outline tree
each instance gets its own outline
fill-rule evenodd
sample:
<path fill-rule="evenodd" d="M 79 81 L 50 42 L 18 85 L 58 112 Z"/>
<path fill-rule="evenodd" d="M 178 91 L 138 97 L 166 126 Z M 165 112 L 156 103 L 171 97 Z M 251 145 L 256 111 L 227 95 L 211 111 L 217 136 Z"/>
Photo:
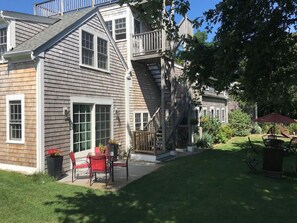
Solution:
<path fill-rule="evenodd" d="M 206 85 L 214 87 L 218 91 L 227 90 L 239 98 L 252 104 L 257 103 L 259 108 L 262 113 L 266 113 L 274 111 L 297 117 L 297 89 L 296 85 L 297 81 L 297 49 L 296 45 L 297 39 L 293 32 L 297 29 L 297 0 L 222 0 L 212 9 L 204 13 L 204 18 L 197 18 L 194 20 L 196 29 L 205 21 L 209 32 L 216 23 L 220 25 L 216 33 L 213 44 L 208 44 L 195 38 L 187 38 L 184 40 L 187 44 L 187 50 L 182 55 L 182 59 L 189 61 L 187 66 L 185 75 L 191 82 L 196 83 L 197 89 L 202 89 L 202 86 Z M 150 21 L 157 21 L 156 18 L 160 18 L 162 9 L 162 1 L 151 0 L 147 0 L 148 7 L 145 7 L 146 14 L 146 19 Z M 189 2 L 186 0 L 166 0 L 166 4 L 176 3 L 175 12 L 179 14 L 184 15 L 189 8 Z M 166 28 L 168 34 L 177 33 L 177 24 L 168 22 L 168 15 L 171 14 L 166 12 L 162 28 Z M 138 0 L 121 0 L 126 3 L 139 2 Z"/>
<path fill-rule="evenodd" d="M 210 28 L 213 24 L 221 23 L 215 36 L 213 45 L 207 48 L 202 44 L 192 39 L 188 40 L 189 51 L 184 53 L 183 57 L 188 59 L 191 63 L 186 74 L 191 81 L 195 80 L 201 86 L 205 84 L 212 85 L 217 91 L 228 90 L 238 97 L 251 103 L 257 103 L 259 108 L 264 113 L 275 111 L 297 116 L 296 80 L 297 82 L 297 55 L 296 40 L 292 30 L 297 28 L 297 0 L 286 1 L 278 0 L 223 0 L 213 9 L 205 12 L 205 17 Z M 210 81 L 211 76 L 215 81 Z M 200 53 L 205 55 L 198 55 Z"/>

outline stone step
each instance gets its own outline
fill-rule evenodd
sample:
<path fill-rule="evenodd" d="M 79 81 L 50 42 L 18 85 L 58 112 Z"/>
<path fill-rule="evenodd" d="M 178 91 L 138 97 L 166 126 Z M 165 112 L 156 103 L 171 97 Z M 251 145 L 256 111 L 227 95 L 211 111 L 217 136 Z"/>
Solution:
<path fill-rule="evenodd" d="M 161 158 L 157 158 L 157 162 L 158 161 L 163 163 L 172 161 L 176 159 L 176 156 L 174 155 L 169 155 Z"/>

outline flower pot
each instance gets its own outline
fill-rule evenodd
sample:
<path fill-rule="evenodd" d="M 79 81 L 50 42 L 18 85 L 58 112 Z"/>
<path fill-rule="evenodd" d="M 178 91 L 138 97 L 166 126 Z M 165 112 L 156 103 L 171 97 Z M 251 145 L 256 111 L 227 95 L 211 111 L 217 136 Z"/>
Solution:
<path fill-rule="evenodd" d="M 47 164 L 48 174 L 56 179 L 58 179 L 62 172 L 63 158 L 63 156 L 48 156 L 47 159 Z"/>
<path fill-rule="evenodd" d="M 109 145 L 110 152 L 113 152 L 114 157 L 114 161 L 117 161 L 118 153 L 118 146 L 120 145 L 116 144 L 109 144 Z"/>

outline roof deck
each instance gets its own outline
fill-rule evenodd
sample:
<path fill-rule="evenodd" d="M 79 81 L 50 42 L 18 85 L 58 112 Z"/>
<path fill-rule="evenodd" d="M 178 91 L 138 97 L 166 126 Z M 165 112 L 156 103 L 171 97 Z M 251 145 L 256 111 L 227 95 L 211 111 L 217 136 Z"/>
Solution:
<path fill-rule="evenodd" d="M 63 15 L 65 13 L 89 7 L 100 6 L 102 6 L 119 2 L 119 0 L 49 0 L 39 3 L 35 3 L 34 8 L 34 15 L 44 16 L 47 17 L 59 15 Z"/>

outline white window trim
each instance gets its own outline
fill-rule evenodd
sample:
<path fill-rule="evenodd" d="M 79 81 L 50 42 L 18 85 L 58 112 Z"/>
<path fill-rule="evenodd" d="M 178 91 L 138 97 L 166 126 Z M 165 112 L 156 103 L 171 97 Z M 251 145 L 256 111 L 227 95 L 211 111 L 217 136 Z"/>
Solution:
<path fill-rule="evenodd" d="M 79 29 L 79 65 L 82 67 L 90 68 L 91 69 L 101 71 L 106 73 L 110 73 L 110 43 L 107 36 L 106 36 L 102 33 L 99 32 L 94 29 L 88 27 L 84 27 Z M 87 65 L 82 63 L 82 32 L 84 31 L 93 35 L 94 55 L 94 66 Z M 100 38 L 106 41 L 107 41 L 107 68 L 106 70 L 98 67 L 98 59 L 97 38 Z"/>
<path fill-rule="evenodd" d="M 209 117 L 214 118 L 215 118 L 215 108 L 214 107 L 210 107 L 209 110 Z M 213 111 L 213 112 L 212 113 L 212 111 Z"/>
<path fill-rule="evenodd" d="M 16 45 L 15 32 L 15 24 L 16 24 L 14 20 L 12 20 L 7 23 L 1 23 L 0 25 L 0 29 L 6 28 L 7 30 L 7 52 L 11 50 L 13 47 L 14 49 Z M 5 63 L 7 62 L 2 56 L 0 59 L 0 63 Z"/>
<path fill-rule="evenodd" d="M 208 116 L 207 112 L 207 108 L 205 107 L 203 107 L 202 110 L 202 116 L 204 117 Z M 205 116 L 204 114 L 205 112 Z"/>
<path fill-rule="evenodd" d="M 150 113 L 146 110 L 136 110 L 135 112 L 134 110 L 133 117 L 133 121 L 134 131 L 140 131 L 138 130 L 136 130 L 135 125 L 136 124 L 135 121 L 135 115 L 136 113 L 140 113 L 141 114 L 140 119 L 141 117 L 141 128 L 140 130 L 143 130 L 144 129 L 143 122 L 143 115 L 144 113 L 148 113 L 148 122 L 150 121 L 151 117 L 150 118 Z"/>
<path fill-rule="evenodd" d="M 196 111 L 199 113 L 197 113 L 198 115 L 197 120 L 198 118 L 197 122 L 198 120 L 197 126 L 200 126 L 200 121 L 202 114 L 202 110 L 200 110 L 200 107 L 195 107 L 194 110 L 194 118 L 196 118 Z"/>
<path fill-rule="evenodd" d="M 121 15 L 117 16 L 111 17 L 110 18 L 106 18 L 105 21 L 112 21 L 112 36 L 115 42 L 117 42 L 126 41 L 128 38 L 128 19 L 126 15 L 125 16 Z M 115 38 L 115 20 L 119 19 L 123 19 L 121 18 L 126 18 L 126 37 L 125 39 L 121 39 L 117 40 Z M 133 28 L 134 30 L 134 25 Z M 134 31 L 133 32 L 134 34 Z"/>
<path fill-rule="evenodd" d="M 219 108 L 217 108 L 216 111 L 215 117 L 219 120 L 221 121 L 221 113 Z M 218 116 L 217 117 L 217 112 L 219 112 Z"/>
<path fill-rule="evenodd" d="M 221 111 L 221 122 L 226 122 L 226 117 L 225 108 L 222 108 Z M 224 118 L 223 116 L 224 113 Z"/>
<path fill-rule="evenodd" d="M 91 120 L 92 126 L 91 124 L 92 131 L 91 135 L 92 139 L 91 150 L 92 151 L 88 150 L 78 152 L 75 154 L 79 157 L 83 157 L 86 156 L 89 152 L 93 152 L 95 148 L 95 140 L 96 136 L 95 125 L 95 106 L 98 105 L 110 105 L 111 107 L 111 121 L 110 119 L 111 125 L 111 131 L 110 135 L 112 139 L 113 138 L 114 128 L 114 120 L 113 116 L 114 112 L 113 99 L 111 98 L 99 98 L 101 97 L 96 98 L 82 97 L 77 97 L 75 96 L 70 98 L 70 117 L 73 118 L 73 104 L 92 104 L 91 116 Z M 73 130 L 72 128 L 70 132 L 71 146 L 71 151 L 73 151 Z"/>
<path fill-rule="evenodd" d="M 24 94 L 17 94 L 15 95 L 7 95 L 6 98 L 6 139 L 7 137 L 6 143 L 17 144 L 24 144 L 25 142 L 25 99 Z M 9 114 L 10 116 L 9 102 L 14 100 L 20 100 L 21 102 L 21 106 L 22 112 L 21 117 L 22 115 L 22 139 L 20 140 L 10 140 L 9 123 Z"/>

